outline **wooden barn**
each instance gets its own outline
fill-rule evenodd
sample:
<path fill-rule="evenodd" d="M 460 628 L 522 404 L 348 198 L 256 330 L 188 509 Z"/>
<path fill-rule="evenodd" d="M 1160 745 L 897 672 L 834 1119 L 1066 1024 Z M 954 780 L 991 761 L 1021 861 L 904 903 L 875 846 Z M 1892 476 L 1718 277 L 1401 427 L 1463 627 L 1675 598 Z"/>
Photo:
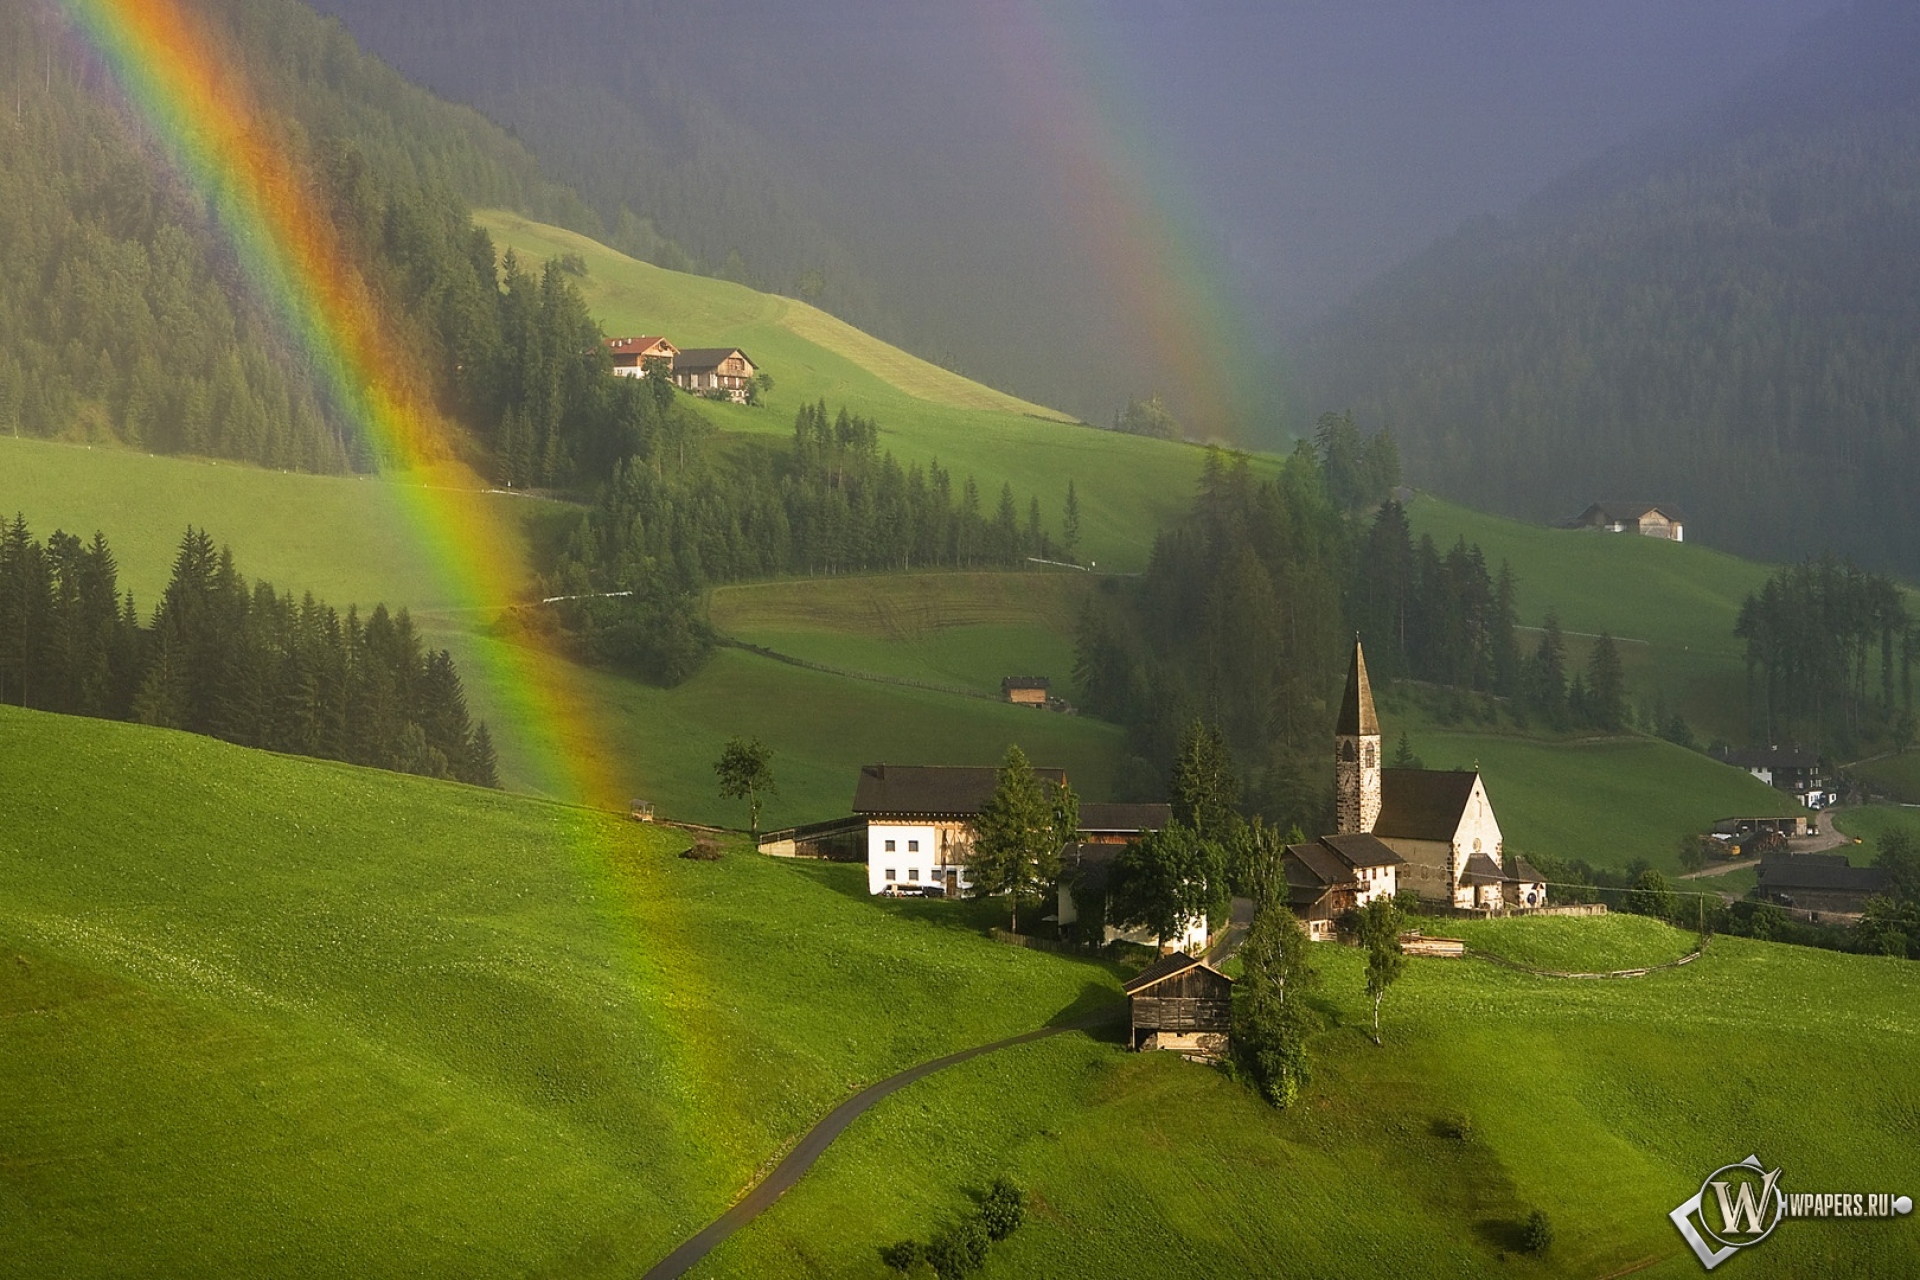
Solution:
<path fill-rule="evenodd" d="M 1050 694 L 1050 679 L 1043 676 L 1007 676 L 1002 680 L 1002 697 L 1009 703 L 1043 708 L 1047 705 Z"/>
<path fill-rule="evenodd" d="M 1594 503 L 1578 516 L 1567 522 L 1564 527 L 1620 533 L 1629 533 L 1676 541 L 1684 541 L 1684 519 L 1676 507 L 1668 505 L 1656 505 L 1644 503 Z"/>
<path fill-rule="evenodd" d="M 1209 1057 L 1224 1057 L 1227 1053 L 1232 1017 L 1232 980 L 1198 959 L 1179 952 L 1155 960 L 1124 986 L 1129 1001 L 1130 1043 L 1135 1050 L 1169 1049 Z"/>

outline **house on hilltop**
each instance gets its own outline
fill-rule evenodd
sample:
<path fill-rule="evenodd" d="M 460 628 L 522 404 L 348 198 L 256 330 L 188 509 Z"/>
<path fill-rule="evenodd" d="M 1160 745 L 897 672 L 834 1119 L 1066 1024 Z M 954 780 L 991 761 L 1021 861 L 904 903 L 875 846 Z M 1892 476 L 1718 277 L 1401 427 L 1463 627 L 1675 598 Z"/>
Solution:
<path fill-rule="evenodd" d="M 740 348 L 686 348 L 675 353 L 671 374 L 674 384 L 682 389 L 705 395 L 719 394 L 736 403 L 745 403 L 749 397 L 749 388 L 757 368 Z"/>
<path fill-rule="evenodd" d="M 1563 527 L 1619 533 L 1632 533 L 1680 542 L 1684 540 L 1684 521 L 1677 507 L 1639 503 L 1594 503 Z"/>
<path fill-rule="evenodd" d="M 678 349 L 663 336 L 642 336 L 605 340 L 613 362 L 613 371 L 616 376 L 643 377 L 653 368 L 665 369 L 670 377 Z"/>
<path fill-rule="evenodd" d="M 1746 771 L 1775 789 L 1793 796 L 1810 809 L 1820 809 L 1838 799 L 1829 791 L 1829 781 L 1817 752 L 1792 744 L 1775 744 L 1764 747 L 1722 749 L 1714 752 L 1715 758 Z"/>
<path fill-rule="evenodd" d="M 1002 696 L 1009 704 L 1045 707 L 1049 699 L 1050 689 L 1050 679 L 1042 676 L 1007 676 L 1002 680 Z"/>
<path fill-rule="evenodd" d="M 1232 1022 L 1232 980 L 1201 961 L 1179 951 L 1156 960 L 1124 985 L 1129 1007 L 1129 1044 L 1136 1050 L 1171 1049 L 1200 1056 L 1220 1057 L 1226 1054 Z"/>

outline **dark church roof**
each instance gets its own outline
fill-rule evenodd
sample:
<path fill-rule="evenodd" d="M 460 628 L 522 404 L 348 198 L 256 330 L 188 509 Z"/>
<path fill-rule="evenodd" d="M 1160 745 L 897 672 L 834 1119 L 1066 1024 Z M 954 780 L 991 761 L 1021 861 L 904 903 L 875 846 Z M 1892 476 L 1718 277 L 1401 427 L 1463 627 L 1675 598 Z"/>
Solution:
<path fill-rule="evenodd" d="M 1486 852 L 1475 852 L 1468 859 L 1461 876 L 1461 883 L 1477 885 L 1501 883 L 1505 878 L 1500 866 Z"/>
<path fill-rule="evenodd" d="M 968 816 L 977 814 L 996 790 L 998 769 L 986 766 L 907 766 L 882 764 L 862 766 L 852 808 L 856 815 L 902 814 Z M 1044 782 L 1065 785 L 1066 771 L 1057 768 L 1035 768 L 1034 773 Z"/>
<path fill-rule="evenodd" d="M 1404 769 L 1382 769 L 1382 807 L 1372 830 L 1376 837 L 1450 841 L 1457 830 L 1478 774 L 1472 771 L 1448 771 Z"/>
<path fill-rule="evenodd" d="M 1360 641 L 1356 637 L 1345 691 L 1335 733 L 1342 736 L 1376 735 L 1380 732 Z"/>
<path fill-rule="evenodd" d="M 1505 856 L 1505 878 L 1509 881 L 1524 883 L 1545 883 L 1545 876 L 1522 856 L 1510 854 Z"/>

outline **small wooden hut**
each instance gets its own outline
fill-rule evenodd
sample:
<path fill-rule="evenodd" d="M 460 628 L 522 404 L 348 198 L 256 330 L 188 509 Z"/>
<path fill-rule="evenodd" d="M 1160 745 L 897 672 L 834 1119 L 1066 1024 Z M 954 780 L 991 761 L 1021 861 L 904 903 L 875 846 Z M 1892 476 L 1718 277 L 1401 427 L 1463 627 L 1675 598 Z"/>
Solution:
<path fill-rule="evenodd" d="M 1200 960 L 1177 951 L 1153 962 L 1124 986 L 1129 1002 L 1130 1042 L 1135 1050 L 1170 1049 L 1214 1058 L 1226 1055 L 1232 1016 L 1232 980 Z"/>

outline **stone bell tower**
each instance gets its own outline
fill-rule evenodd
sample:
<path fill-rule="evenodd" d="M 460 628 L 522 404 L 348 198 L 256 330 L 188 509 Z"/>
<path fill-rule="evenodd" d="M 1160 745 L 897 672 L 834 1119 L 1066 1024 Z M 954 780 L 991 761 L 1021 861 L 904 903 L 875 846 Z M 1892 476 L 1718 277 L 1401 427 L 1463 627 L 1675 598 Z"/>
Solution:
<path fill-rule="evenodd" d="M 1381 737 L 1360 640 L 1356 637 L 1349 673 L 1336 729 L 1335 756 L 1336 825 L 1338 834 L 1371 833 L 1377 821 L 1382 805 Z"/>

